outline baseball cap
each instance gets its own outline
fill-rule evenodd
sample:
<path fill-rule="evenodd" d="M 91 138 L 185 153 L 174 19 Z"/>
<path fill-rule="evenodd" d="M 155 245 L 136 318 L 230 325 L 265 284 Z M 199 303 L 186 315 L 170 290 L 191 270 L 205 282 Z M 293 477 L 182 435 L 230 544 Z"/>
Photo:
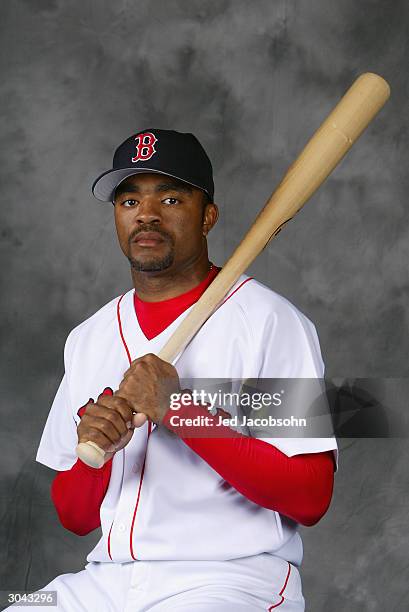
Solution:
<path fill-rule="evenodd" d="M 214 196 L 214 189 L 212 165 L 204 149 L 196 137 L 190 133 L 183 133 L 172 130 L 152 129 L 146 129 L 129 137 L 116 149 L 113 159 L 113 167 L 99 176 L 94 182 L 92 188 L 93 195 L 100 201 L 112 202 L 116 187 L 126 178 L 137 173 L 150 172 L 164 174 L 188 183 L 206 192 L 212 201 Z"/>

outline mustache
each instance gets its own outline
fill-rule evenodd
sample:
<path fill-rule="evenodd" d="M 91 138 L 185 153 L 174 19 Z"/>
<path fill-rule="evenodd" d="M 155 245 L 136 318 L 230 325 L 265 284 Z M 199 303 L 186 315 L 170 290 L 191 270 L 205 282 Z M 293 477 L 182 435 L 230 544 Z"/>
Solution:
<path fill-rule="evenodd" d="M 129 238 L 129 242 L 133 241 L 139 233 L 144 232 L 154 232 L 160 234 L 165 240 L 171 242 L 173 245 L 173 240 L 172 238 L 168 233 L 158 227 L 146 225 L 145 226 L 141 226 L 139 227 L 130 234 Z"/>

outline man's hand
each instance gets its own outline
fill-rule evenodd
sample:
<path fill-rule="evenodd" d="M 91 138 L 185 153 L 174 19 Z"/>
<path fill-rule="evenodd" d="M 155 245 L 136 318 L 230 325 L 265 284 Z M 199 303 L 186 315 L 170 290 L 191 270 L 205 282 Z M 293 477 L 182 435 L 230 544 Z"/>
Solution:
<path fill-rule="evenodd" d="M 105 451 L 105 463 L 119 450 L 125 447 L 132 437 L 134 428 L 142 426 L 148 419 L 156 423 L 161 423 L 164 416 L 169 409 L 171 393 L 180 393 L 180 383 L 176 369 L 170 364 L 164 361 L 153 354 L 148 354 L 133 361 L 130 367 L 125 373 L 119 388 L 112 396 L 101 394 L 96 403 L 87 404 L 86 409 L 77 428 L 78 442 L 92 441 Z"/>
<path fill-rule="evenodd" d="M 83 442 L 92 441 L 105 451 L 105 463 L 119 450 L 126 446 L 132 437 L 134 428 L 133 421 L 133 412 L 131 407 L 127 401 L 120 397 L 101 394 L 96 403 L 91 402 L 87 404 L 86 409 L 77 428 L 78 442 Z"/>
<path fill-rule="evenodd" d="M 124 377 L 115 396 L 125 399 L 135 412 L 133 419 L 133 426 L 138 427 L 142 425 L 149 419 L 159 425 L 170 406 L 170 394 L 181 392 L 178 373 L 172 365 L 153 354 L 148 354 L 133 361 L 129 369 L 125 372 Z"/>

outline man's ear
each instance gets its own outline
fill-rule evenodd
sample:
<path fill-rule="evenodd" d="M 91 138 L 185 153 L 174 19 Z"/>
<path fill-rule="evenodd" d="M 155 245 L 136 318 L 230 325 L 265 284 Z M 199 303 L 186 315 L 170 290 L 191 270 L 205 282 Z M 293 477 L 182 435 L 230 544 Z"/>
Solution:
<path fill-rule="evenodd" d="M 214 203 L 208 203 L 205 207 L 203 217 L 203 221 L 202 226 L 203 236 L 207 236 L 207 235 L 216 223 L 218 219 L 219 213 L 218 206 Z"/>

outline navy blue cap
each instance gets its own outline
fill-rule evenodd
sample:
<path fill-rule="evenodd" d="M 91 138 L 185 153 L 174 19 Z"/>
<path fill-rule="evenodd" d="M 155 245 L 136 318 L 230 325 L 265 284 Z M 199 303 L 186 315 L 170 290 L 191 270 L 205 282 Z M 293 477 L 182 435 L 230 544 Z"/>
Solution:
<path fill-rule="evenodd" d="M 129 137 L 116 149 L 113 160 L 113 168 L 100 175 L 93 184 L 92 189 L 93 194 L 99 201 L 112 202 L 116 187 L 126 178 L 137 173 L 150 172 L 164 174 L 188 183 L 206 192 L 212 202 L 214 195 L 214 187 L 212 165 L 204 149 L 196 137 L 190 133 L 183 133 L 172 130 L 152 129 L 146 129 Z"/>

